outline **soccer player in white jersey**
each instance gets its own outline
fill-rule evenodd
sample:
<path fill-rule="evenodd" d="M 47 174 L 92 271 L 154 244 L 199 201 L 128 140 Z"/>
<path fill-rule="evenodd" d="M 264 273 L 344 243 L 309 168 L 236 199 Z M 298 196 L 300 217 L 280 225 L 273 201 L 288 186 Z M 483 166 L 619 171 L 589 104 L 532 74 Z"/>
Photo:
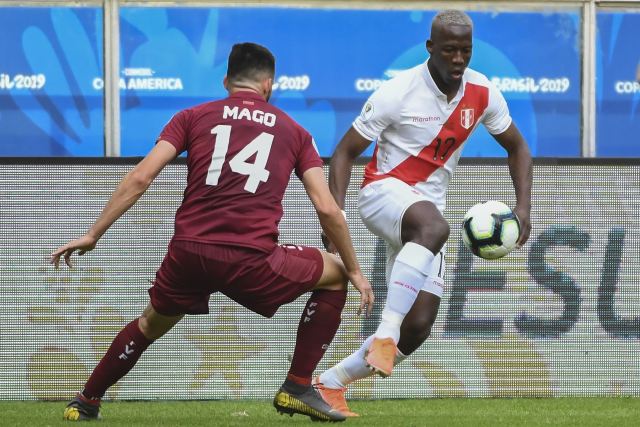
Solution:
<path fill-rule="evenodd" d="M 522 227 L 517 245 L 523 245 L 529 238 L 532 176 L 532 161 L 528 147 L 510 116 L 505 99 L 483 74 L 467 68 L 472 52 L 472 21 L 463 11 L 447 10 L 438 13 L 432 22 L 430 39 L 425 43 L 430 58 L 424 63 L 400 73 L 373 93 L 337 147 L 331 160 L 329 181 L 331 192 L 342 208 L 353 162 L 373 141 L 377 140 L 373 158 L 367 166 L 359 198 L 359 212 L 367 228 L 387 242 L 387 269 L 388 294 L 378 330 L 362 344 L 360 349 L 313 380 L 326 401 L 349 417 L 358 415 L 349 410 L 344 395 L 348 384 L 376 372 L 382 376 L 391 376 L 393 367 L 415 351 L 429 336 L 437 314 L 443 290 L 444 260 L 443 248 L 449 236 L 450 228 L 443 214 L 448 183 L 461 155 L 463 144 L 481 122 L 508 154 L 508 165 L 516 196 L 515 212 Z"/>

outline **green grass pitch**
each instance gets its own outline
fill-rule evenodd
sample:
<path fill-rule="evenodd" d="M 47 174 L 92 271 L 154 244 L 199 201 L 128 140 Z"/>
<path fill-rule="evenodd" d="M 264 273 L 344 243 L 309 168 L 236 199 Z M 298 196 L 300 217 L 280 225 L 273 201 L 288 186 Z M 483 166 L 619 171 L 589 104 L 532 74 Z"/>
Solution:
<path fill-rule="evenodd" d="M 510 426 L 640 426 L 640 398 L 550 398 L 546 399 L 447 399 L 352 401 L 351 409 L 361 414 L 361 418 L 351 418 L 339 425 L 362 426 L 404 427 L 441 426 L 453 427 L 460 426 Z M 101 426 L 279 426 L 310 425 L 311 421 L 306 417 L 296 415 L 292 417 L 277 414 L 270 401 L 179 401 L 107 402 L 103 404 Z M 61 419 L 65 402 L 27 402 L 5 401 L 0 403 L 0 426 L 47 426 L 70 425 Z"/>

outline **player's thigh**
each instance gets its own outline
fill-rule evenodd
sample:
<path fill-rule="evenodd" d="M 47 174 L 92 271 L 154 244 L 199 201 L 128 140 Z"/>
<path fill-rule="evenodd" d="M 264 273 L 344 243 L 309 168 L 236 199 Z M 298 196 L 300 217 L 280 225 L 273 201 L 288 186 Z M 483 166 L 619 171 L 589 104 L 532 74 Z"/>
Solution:
<path fill-rule="evenodd" d="M 270 318 L 275 314 L 279 307 L 293 301 L 305 293 L 314 289 L 320 283 L 324 273 L 324 263 L 323 252 L 316 248 L 299 245 L 282 245 L 277 247 L 268 255 L 263 254 L 249 263 L 244 263 L 244 268 L 228 280 L 224 286 L 218 289 L 230 298 L 256 313 Z"/>
<path fill-rule="evenodd" d="M 346 289 L 348 279 L 345 268 L 343 263 L 336 255 L 322 251 L 320 251 L 323 261 L 323 271 L 320 278 L 312 289 L 338 290 Z"/>
<path fill-rule="evenodd" d="M 203 268 L 205 261 L 198 252 L 198 245 L 192 242 L 171 241 L 166 255 L 156 274 L 152 287 L 148 289 L 152 306 L 155 312 L 168 317 L 173 317 L 185 314 L 208 314 L 208 304 L 210 295 L 213 291 L 208 284 L 214 282 Z M 225 265 L 216 264 L 210 268 L 215 271 L 220 271 Z"/>
<path fill-rule="evenodd" d="M 411 186 L 395 178 L 389 178 L 371 183 L 360 190 L 358 206 L 361 217 L 366 227 L 374 234 L 382 238 L 392 247 L 402 247 L 403 243 L 401 237 L 403 217 L 408 209 L 413 205 L 422 201 L 428 202 L 426 197 Z"/>

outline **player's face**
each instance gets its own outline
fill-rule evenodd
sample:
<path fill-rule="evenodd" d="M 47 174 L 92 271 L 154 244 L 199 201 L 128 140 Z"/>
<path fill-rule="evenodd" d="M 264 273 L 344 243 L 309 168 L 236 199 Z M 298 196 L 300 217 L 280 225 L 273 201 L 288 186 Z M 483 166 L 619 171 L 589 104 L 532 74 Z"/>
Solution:
<path fill-rule="evenodd" d="M 431 39 L 427 41 L 427 49 L 430 54 L 430 61 L 437 72 L 439 78 L 448 86 L 458 86 L 470 61 L 472 53 L 472 31 L 470 26 L 452 25 L 449 26 L 440 28 L 433 34 Z"/>

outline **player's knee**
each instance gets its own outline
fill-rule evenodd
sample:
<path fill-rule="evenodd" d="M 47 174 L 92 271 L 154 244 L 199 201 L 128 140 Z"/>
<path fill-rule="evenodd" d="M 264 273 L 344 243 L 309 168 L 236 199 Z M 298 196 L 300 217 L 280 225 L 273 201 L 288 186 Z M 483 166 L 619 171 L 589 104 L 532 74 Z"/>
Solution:
<path fill-rule="evenodd" d="M 163 325 L 157 324 L 153 321 L 153 317 L 149 317 L 144 314 L 138 319 L 138 326 L 140 330 L 146 338 L 151 340 L 155 340 L 161 337 L 168 331 Z"/>
<path fill-rule="evenodd" d="M 335 255 L 323 252 L 324 266 L 324 270 L 321 278 L 314 288 L 315 289 L 320 289 L 336 291 L 346 291 L 348 288 L 348 278 L 346 269 L 342 261 Z"/>
<path fill-rule="evenodd" d="M 438 252 L 443 247 L 450 235 L 450 227 L 447 221 L 443 218 L 431 222 L 428 226 L 421 228 L 416 234 L 416 236 L 411 240 L 428 248 L 434 252 Z"/>
<path fill-rule="evenodd" d="M 142 315 L 138 320 L 138 326 L 140 330 L 145 337 L 149 339 L 154 339 L 151 337 L 152 333 L 152 329 L 149 320 L 146 316 Z"/>
<path fill-rule="evenodd" d="M 345 273 L 344 277 L 332 282 L 330 282 L 318 289 L 333 291 L 344 292 L 346 296 L 346 294 L 348 287 L 348 279 Z"/>
<path fill-rule="evenodd" d="M 309 301 L 316 301 L 314 302 L 322 301 L 336 308 L 341 311 L 344 307 L 346 303 L 347 293 L 347 289 L 336 289 L 334 290 L 325 288 L 323 289 L 314 291 Z"/>

